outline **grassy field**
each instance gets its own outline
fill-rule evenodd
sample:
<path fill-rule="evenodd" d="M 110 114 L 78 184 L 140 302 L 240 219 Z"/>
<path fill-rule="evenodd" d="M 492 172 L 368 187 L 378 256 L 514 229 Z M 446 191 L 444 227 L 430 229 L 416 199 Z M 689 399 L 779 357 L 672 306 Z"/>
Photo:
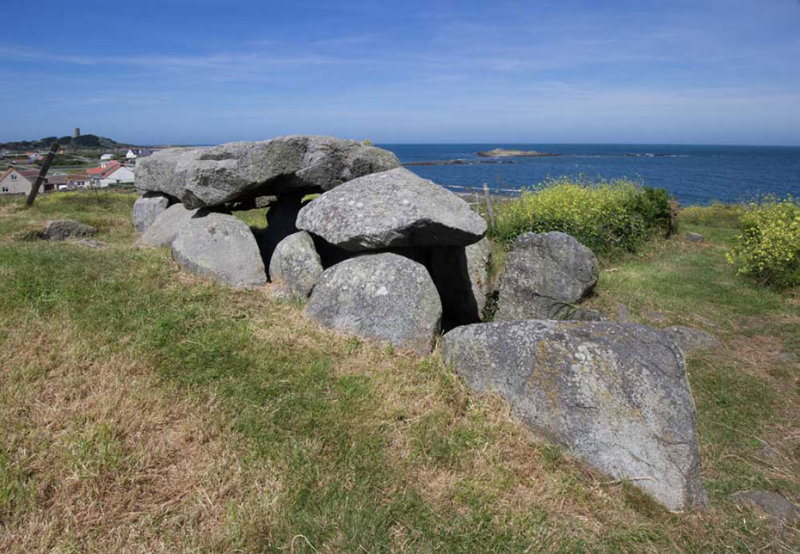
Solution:
<path fill-rule="evenodd" d="M 680 237 L 650 244 L 642 253 L 606 262 L 591 306 L 613 315 L 620 301 L 643 323 L 661 313 L 657 326 L 685 324 L 709 330 L 721 340 L 721 347 L 689 358 L 688 371 L 696 401 L 709 509 L 703 513 L 669 514 L 632 488 L 580 467 L 555 447 L 534 440 L 496 396 L 476 397 L 433 355 L 423 358 L 327 332 L 305 319 L 300 305 L 273 299 L 268 288 L 236 292 L 180 273 L 167 250 L 137 250 L 129 213 L 136 196 L 116 192 L 45 194 L 27 211 L 19 198 L 0 201 L 0 552 L 56 551 L 61 552 L 263 551 L 268 552 L 792 552 L 800 548 L 797 529 L 773 529 L 750 511 L 737 508 L 729 499 L 730 492 L 755 488 L 778 490 L 800 501 L 800 376 L 797 362 L 779 362 L 785 353 L 800 354 L 800 295 L 763 289 L 735 277 L 723 256 L 735 233 L 735 217 L 688 211 L 681 230 L 705 233 L 708 241 L 694 244 Z M 29 240 L 34 230 L 53 218 L 73 218 L 97 226 L 106 249 Z M 249 224 L 263 225 L 263 211 L 242 215 Z"/>

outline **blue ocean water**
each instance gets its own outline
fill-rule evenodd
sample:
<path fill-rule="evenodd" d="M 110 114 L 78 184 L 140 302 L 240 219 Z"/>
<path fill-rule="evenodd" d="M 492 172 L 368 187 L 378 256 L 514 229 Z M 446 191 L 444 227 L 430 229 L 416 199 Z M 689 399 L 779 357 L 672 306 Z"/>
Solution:
<path fill-rule="evenodd" d="M 598 180 L 625 177 L 652 187 L 666 188 L 682 204 L 707 204 L 715 200 L 727 202 L 745 201 L 767 194 L 800 196 L 800 147 L 723 146 L 589 144 L 385 144 L 380 146 L 396 153 L 403 163 L 455 160 L 463 162 L 456 165 L 412 165 L 408 168 L 423 177 L 455 190 L 461 187 L 478 188 L 487 183 L 489 187 L 500 192 L 533 186 L 551 177 L 568 176 Z M 556 157 L 521 157 L 497 159 L 479 158 L 475 153 L 495 148 L 518 149 L 561 154 Z"/>

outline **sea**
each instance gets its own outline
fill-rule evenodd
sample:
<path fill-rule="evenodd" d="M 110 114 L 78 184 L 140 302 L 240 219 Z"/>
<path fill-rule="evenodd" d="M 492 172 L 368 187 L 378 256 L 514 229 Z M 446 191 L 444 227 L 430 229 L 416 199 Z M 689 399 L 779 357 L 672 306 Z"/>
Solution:
<path fill-rule="evenodd" d="M 599 181 L 626 178 L 646 186 L 665 188 L 683 205 L 751 201 L 767 195 L 800 197 L 800 147 L 752 146 L 585 144 L 380 144 L 384 148 L 393 151 L 408 168 L 423 177 L 458 192 L 480 190 L 485 182 L 494 193 L 513 195 L 551 179 L 566 176 L 592 181 Z M 496 148 L 528 150 L 559 155 L 549 157 L 481 158 L 476 153 Z"/>

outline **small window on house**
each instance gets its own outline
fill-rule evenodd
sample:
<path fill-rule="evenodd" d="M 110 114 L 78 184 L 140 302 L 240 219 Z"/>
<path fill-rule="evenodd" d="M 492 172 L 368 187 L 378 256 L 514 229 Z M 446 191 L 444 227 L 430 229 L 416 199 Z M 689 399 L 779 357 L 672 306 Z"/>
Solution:
<path fill-rule="evenodd" d="M 12 174 L 11 177 L 12 180 L 16 180 L 17 179 L 17 175 L 16 174 Z"/>
<path fill-rule="evenodd" d="M 2 187 L 2 192 L 9 192 L 9 188 L 7 187 Z"/>

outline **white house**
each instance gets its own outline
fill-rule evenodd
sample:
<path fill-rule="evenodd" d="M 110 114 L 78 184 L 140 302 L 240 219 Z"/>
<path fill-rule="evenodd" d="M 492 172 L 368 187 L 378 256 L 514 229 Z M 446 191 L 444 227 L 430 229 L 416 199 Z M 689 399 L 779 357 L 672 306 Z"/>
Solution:
<path fill-rule="evenodd" d="M 100 159 L 101 161 L 112 160 L 114 157 L 114 155 L 110 153 L 105 153 L 107 154 L 103 154 Z"/>
<path fill-rule="evenodd" d="M 0 194 L 26 194 L 30 192 L 32 186 L 39 174 L 39 170 L 20 170 L 12 167 L 0 174 Z M 47 180 L 40 186 L 40 192 L 44 192 L 52 189 L 53 185 L 48 185 Z"/>
<path fill-rule="evenodd" d="M 133 184 L 135 176 L 133 170 L 129 167 L 117 165 L 109 168 L 109 170 L 101 175 L 93 185 L 100 188 L 105 188 L 111 185 Z"/>
<path fill-rule="evenodd" d="M 126 154 L 126 158 L 129 159 L 136 159 L 137 157 L 136 153 L 131 149 L 130 148 Z"/>

